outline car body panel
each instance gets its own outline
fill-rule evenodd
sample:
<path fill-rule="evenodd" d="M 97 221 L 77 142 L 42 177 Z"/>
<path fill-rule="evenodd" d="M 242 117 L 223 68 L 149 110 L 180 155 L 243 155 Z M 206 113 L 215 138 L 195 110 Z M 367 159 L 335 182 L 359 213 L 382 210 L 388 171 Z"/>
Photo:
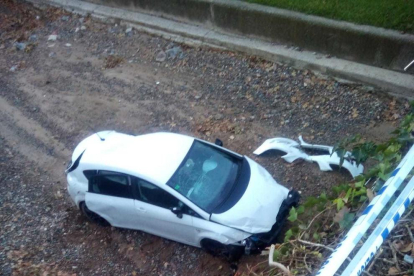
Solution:
<path fill-rule="evenodd" d="M 211 220 L 227 226 L 239 229 L 249 233 L 259 233 L 268 232 L 276 221 L 277 214 L 282 203 L 287 197 L 289 190 L 286 188 L 278 184 L 268 172 L 261 166 L 254 161 L 246 157 L 251 169 L 251 177 L 247 189 L 241 199 L 229 210 L 220 214 L 211 214 Z"/>
<path fill-rule="evenodd" d="M 287 153 L 281 157 L 287 162 L 291 163 L 298 159 L 302 159 L 308 162 L 313 162 L 317 163 L 321 171 L 333 171 L 331 165 L 341 166 L 348 170 L 352 177 L 355 177 L 363 173 L 364 168 L 362 164 L 357 165 L 355 161 L 352 160 L 352 153 L 346 151 L 342 165 L 341 160 L 337 153 L 333 151 L 333 147 L 324 145 L 310 144 L 305 142 L 301 136 L 299 136 L 300 144 L 293 140 L 286 138 L 274 138 L 268 139 L 258 148 L 254 152 L 254 154 L 259 155 L 269 150 L 277 150 Z M 329 154 L 317 155 L 309 155 L 301 150 L 301 148 L 324 151 Z"/>
<path fill-rule="evenodd" d="M 282 158 L 286 161 L 290 163 L 294 162 L 297 159 L 307 159 L 308 155 L 300 150 L 299 148 L 299 144 L 295 141 L 291 139 L 285 138 L 270 138 L 272 139 L 267 139 L 262 145 L 253 152 L 254 154 L 259 155 L 269 150 L 278 150 L 286 153 Z"/>
<path fill-rule="evenodd" d="M 218 241 L 224 244 L 236 244 L 252 235 L 249 233 L 223 225 L 207 220 L 199 218 L 193 217 L 193 224 L 195 229 L 197 233 L 197 243 L 199 244 L 204 239 L 210 239 Z"/>
<path fill-rule="evenodd" d="M 87 208 L 92 211 L 96 213 L 102 217 L 109 222 L 112 226 L 132 229 L 136 229 L 140 230 L 139 226 L 141 225 L 141 217 L 135 215 L 134 199 L 131 199 L 118 197 L 98 194 L 94 193 L 87 192 L 85 196 L 85 200 Z"/>
<path fill-rule="evenodd" d="M 137 200 L 134 201 L 136 216 L 141 218 L 141 222 L 140 229 L 146 232 L 177 241 L 195 246 L 197 245 L 196 231 L 193 226 L 193 217 L 184 213 L 182 218 L 178 218 L 176 214 L 172 213 L 170 209 L 163 208 Z"/>
<path fill-rule="evenodd" d="M 164 185 L 171 177 L 178 167 L 193 143 L 194 139 L 188 136 L 170 133 L 155 133 L 135 136 L 114 132 L 104 131 L 105 137 L 103 141 L 99 137 L 102 132 L 88 137 L 77 146 L 71 159 L 73 163 L 84 150 L 82 161 L 83 167 L 94 167 L 98 166 L 103 170 L 111 170 L 135 175 L 157 185 Z"/>

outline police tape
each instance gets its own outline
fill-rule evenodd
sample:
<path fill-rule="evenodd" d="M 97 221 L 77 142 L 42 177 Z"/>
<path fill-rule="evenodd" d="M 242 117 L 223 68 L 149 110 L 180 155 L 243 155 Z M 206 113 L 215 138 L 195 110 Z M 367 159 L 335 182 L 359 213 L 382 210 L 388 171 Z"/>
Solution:
<path fill-rule="evenodd" d="M 322 265 L 316 275 L 325 276 L 333 276 L 353 249 L 390 199 L 413 168 L 414 164 L 414 147 L 413 145 L 397 167 L 392 173 L 389 179 L 385 182 L 383 186 L 364 211 L 343 239 L 337 246 L 330 256 Z"/>
<path fill-rule="evenodd" d="M 398 197 L 380 222 L 366 241 L 341 275 L 342 276 L 361 275 L 362 273 L 373 258 L 376 252 L 394 227 L 410 204 L 414 196 L 414 177 L 413 177 Z"/>

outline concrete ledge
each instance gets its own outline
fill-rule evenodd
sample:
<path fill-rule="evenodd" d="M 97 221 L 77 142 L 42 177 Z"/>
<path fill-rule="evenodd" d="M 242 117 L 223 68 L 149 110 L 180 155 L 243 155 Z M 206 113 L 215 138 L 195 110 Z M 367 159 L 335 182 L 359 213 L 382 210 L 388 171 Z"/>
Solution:
<path fill-rule="evenodd" d="M 214 47 L 224 48 L 262 57 L 269 60 L 286 63 L 294 67 L 310 69 L 318 72 L 345 79 L 360 82 L 387 90 L 392 94 L 399 97 L 414 99 L 414 76 L 354 62 L 333 58 L 320 57 L 308 51 L 297 51 L 290 49 L 264 41 L 247 38 L 242 36 L 214 31 L 208 28 L 162 18 L 156 16 L 130 11 L 123 9 L 113 8 L 77 0 L 29 0 L 34 3 L 46 3 L 61 7 L 67 10 L 83 14 L 89 13 L 95 17 L 121 20 L 121 24 L 134 26 L 136 29 L 161 36 L 181 43 L 185 43 L 193 45 L 206 45 Z"/>
<path fill-rule="evenodd" d="M 266 41 L 299 47 L 303 49 L 331 55 L 339 58 L 397 71 L 401 71 L 414 57 L 414 35 L 404 34 L 391 30 L 342 22 L 280 9 L 233 0 L 85 0 L 87 1 L 112 7 L 151 13 L 175 20 L 179 19 L 188 22 L 194 22 L 226 31 L 262 39 Z"/>

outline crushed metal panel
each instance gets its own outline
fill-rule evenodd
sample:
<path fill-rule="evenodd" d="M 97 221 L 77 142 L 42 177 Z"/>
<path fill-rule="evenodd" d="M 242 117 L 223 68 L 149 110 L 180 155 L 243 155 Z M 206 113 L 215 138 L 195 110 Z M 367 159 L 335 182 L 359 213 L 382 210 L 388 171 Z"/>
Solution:
<path fill-rule="evenodd" d="M 308 162 L 315 162 L 318 164 L 321 171 L 333 171 L 331 165 L 340 166 L 340 157 L 334 152 L 332 146 L 312 144 L 306 143 L 300 135 L 299 138 L 299 143 L 291 139 L 278 137 L 276 138 L 267 139 L 259 148 L 254 151 L 254 154 L 259 155 L 269 150 L 277 150 L 287 153 L 282 158 L 287 162 L 291 163 L 298 159 L 302 159 Z M 342 165 L 342 167 L 349 171 L 353 178 L 363 173 L 364 168 L 363 165 L 356 165 L 355 161 L 345 159 Z M 301 148 L 325 151 L 330 154 L 320 155 L 309 155 L 301 150 Z M 351 158 L 353 154 L 346 152 L 345 157 Z"/>

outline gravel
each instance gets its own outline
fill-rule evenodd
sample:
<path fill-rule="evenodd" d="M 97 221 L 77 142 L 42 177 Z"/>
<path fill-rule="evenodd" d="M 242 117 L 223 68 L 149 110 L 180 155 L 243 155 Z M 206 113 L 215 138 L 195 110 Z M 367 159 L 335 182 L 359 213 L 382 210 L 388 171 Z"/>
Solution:
<path fill-rule="evenodd" d="M 408 101 L 387 96 L 382 92 L 357 84 L 345 83 L 303 70 L 231 52 L 203 47 L 193 48 L 133 30 L 129 32 L 117 22 L 101 22 L 53 8 L 38 9 L 21 2 L 6 1 L 0 10 L 0 181 L 0 274 L 101 275 L 230 275 L 235 273 L 226 261 L 215 258 L 198 249 L 137 231 L 102 227 L 89 223 L 72 204 L 66 193 L 65 165 L 76 144 L 88 135 L 99 130 L 110 129 L 133 134 L 139 134 L 157 131 L 169 131 L 192 135 L 212 142 L 219 137 L 226 147 L 255 159 L 267 169 L 278 182 L 301 191 L 303 196 L 317 195 L 335 185 L 351 180 L 347 172 L 321 172 L 315 164 L 301 163 L 287 164 L 275 153 L 267 153 L 260 157 L 253 156 L 252 152 L 266 139 L 277 136 L 296 139 L 300 133 L 307 142 L 332 145 L 345 137 L 359 133 L 366 139 L 384 141 L 409 108 Z M 244 257 L 239 264 L 238 274 L 246 273 L 247 268 L 266 261 L 266 256 Z M 16 51 L 13 44 L 18 38 L 27 42 L 34 34 L 37 38 L 36 45 L 31 51 Z M 47 42 L 50 35 L 56 35 L 56 40 Z M 107 66 L 115 56 L 117 61 Z"/>

